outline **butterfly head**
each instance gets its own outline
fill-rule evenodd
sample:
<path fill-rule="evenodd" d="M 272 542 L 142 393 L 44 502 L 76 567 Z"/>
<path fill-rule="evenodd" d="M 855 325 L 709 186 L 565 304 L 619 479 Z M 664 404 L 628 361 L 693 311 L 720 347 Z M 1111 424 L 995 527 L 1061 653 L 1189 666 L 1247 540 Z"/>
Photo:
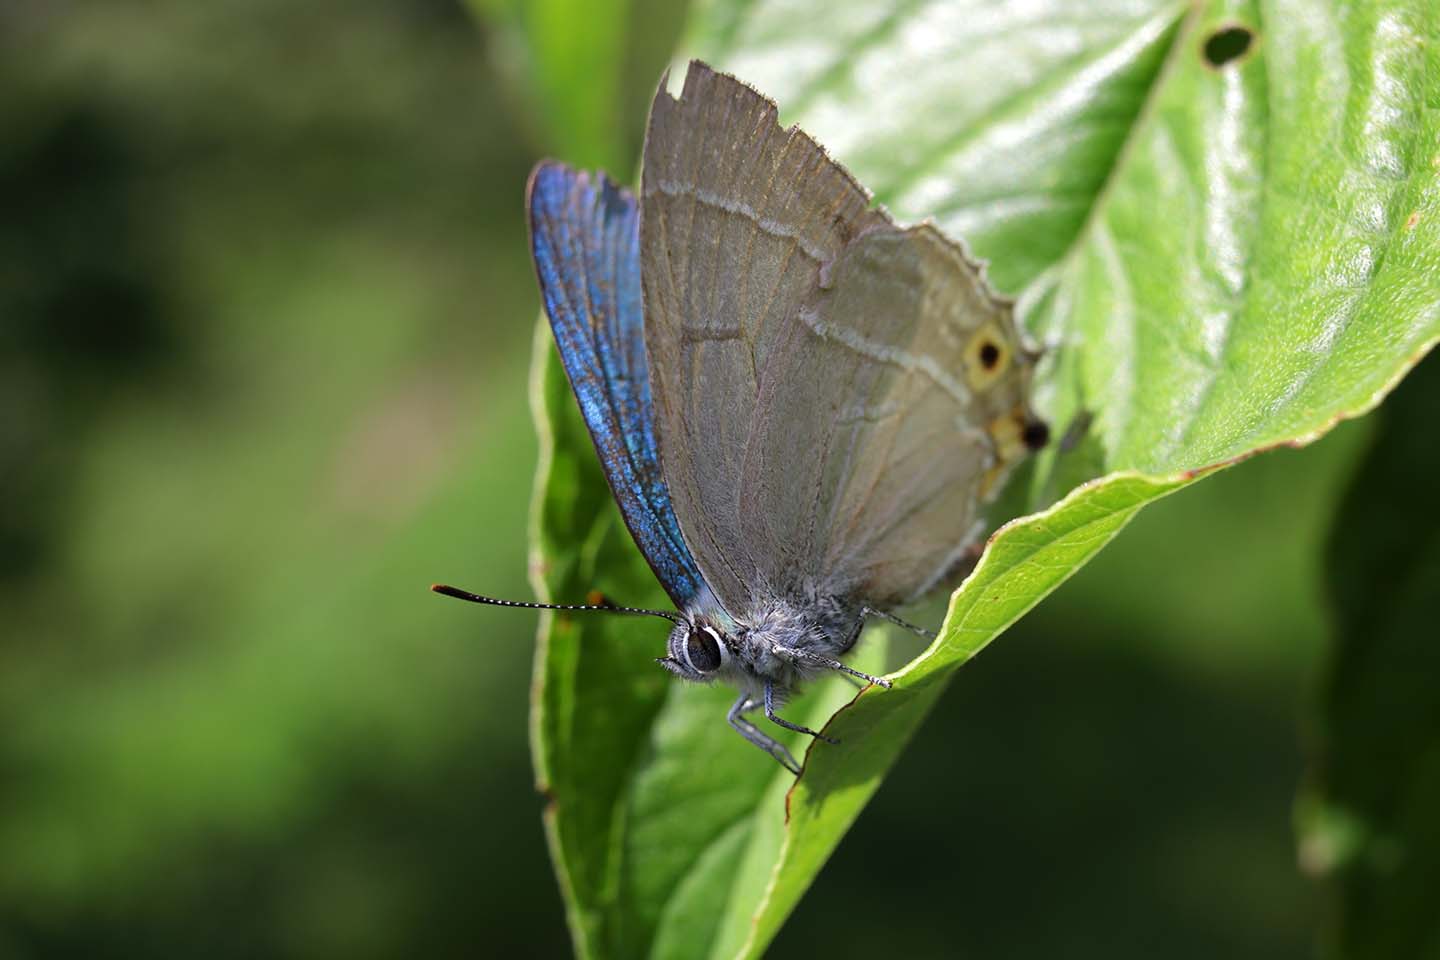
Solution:
<path fill-rule="evenodd" d="M 667 646 L 669 655 L 657 661 L 668 670 L 685 679 L 697 682 L 707 682 L 717 679 L 731 664 L 731 641 L 722 629 L 702 616 L 680 620 L 670 632 Z"/>

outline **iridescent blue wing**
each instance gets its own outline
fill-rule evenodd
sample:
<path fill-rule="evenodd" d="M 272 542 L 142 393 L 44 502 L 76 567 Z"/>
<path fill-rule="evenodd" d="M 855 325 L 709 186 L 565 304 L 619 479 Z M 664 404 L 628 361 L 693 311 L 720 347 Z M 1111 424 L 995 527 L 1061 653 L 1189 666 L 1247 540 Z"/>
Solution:
<path fill-rule="evenodd" d="M 643 327 L 639 257 L 638 208 L 634 196 L 601 173 L 595 177 L 546 160 L 533 170 L 527 192 L 532 252 L 544 304 L 564 366 L 613 493 L 632 536 L 674 603 L 683 610 L 704 583 L 680 532 L 660 464 Z"/>

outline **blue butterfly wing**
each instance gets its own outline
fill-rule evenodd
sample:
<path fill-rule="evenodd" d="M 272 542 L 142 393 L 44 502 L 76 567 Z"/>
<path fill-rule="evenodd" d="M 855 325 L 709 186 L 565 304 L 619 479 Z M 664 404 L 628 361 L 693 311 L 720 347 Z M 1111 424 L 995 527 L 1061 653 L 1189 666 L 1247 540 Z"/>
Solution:
<path fill-rule="evenodd" d="M 601 173 L 594 177 L 547 160 L 534 168 L 527 191 L 532 252 L 543 301 L 564 367 L 620 511 L 635 541 L 674 603 L 683 610 L 701 590 L 704 582 L 681 534 L 661 467 L 643 327 L 637 200 Z"/>

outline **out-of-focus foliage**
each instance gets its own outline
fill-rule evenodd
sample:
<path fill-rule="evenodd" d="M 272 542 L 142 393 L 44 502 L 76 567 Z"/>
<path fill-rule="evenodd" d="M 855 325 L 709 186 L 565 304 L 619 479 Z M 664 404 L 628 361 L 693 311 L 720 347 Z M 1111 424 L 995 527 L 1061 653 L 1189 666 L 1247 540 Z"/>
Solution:
<path fill-rule="evenodd" d="M 525 174 L 539 155 L 631 168 L 646 105 L 681 12 L 651 0 L 627 5 L 616 117 L 625 135 L 605 146 L 595 128 L 566 142 L 558 110 L 585 92 L 556 84 L 547 108 L 515 64 L 515 7 L 486 4 L 481 16 L 444 0 L 287 4 L 272 0 L 0 5 L 0 601 L 0 956 L 564 956 L 571 946 L 546 853 L 525 739 L 533 619 L 436 599 L 423 588 L 441 578 L 510 596 L 526 595 L 525 516 L 536 450 L 524 395 L 536 305 L 520 207 Z M 1291 728 L 1323 630 L 1317 560 L 1332 503 L 1366 430 L 1353 425 L 1312 448 L 1250 462 L 1144 513 L 1111 548 L 972 666 L 937 708 L 777 940 L 776 955 L 1191 956 L 1306 956 L 1316 905 L 1292 865 L 1286 820 L 1301 761 Z M 678 780 L 734 754 L 758 777 L 771 775 L 707 708 L 706 691 L 663 685 L 667 711 L 693 710 L 717 750 L 676 765 Z M 609 558 L 630 549 L 614 522 L 593 547 L 597 584 L 619 599 L 654 587 Z M 628 622 L 577 662 L 649 663 L 664 637 Z M 696 803 L 682 783 L 656 793 L 644 817 L 684 819 Z M 896 843 L 919 823 L 946 823 L 896 868 Z M 693 897 L 675 932 L 681 942 L 715 918 Z M 609 510 L 582 447 L 576 488 Z M 556 24 L 579 39 L 606 31 L 583 12 Z M 606 704 L 584 703 L 584 721 L 607 723 Z"/>
<path fill-rule="evenodd" d="M 1340 636 L 1327 668 L 1321 714 L 1315 729 L 1313 780 L 1299 807 L 1303 863 L 1334 880 L 1335 911 L 1327 926 L 1327 947 L 1339 958 L 1427 958 L 1440 950 L 1440 923 L 1433 896 L 1440 884 L 1440 662 L 1433 621 L 1440 578 L 1440 515 L 1416 504 L 1425 498 L 1424 484 L 1440 470 L 1440 446 L 1435 443 L 1435 419 L 1440 410 L 1440 366 L 1433 359 L 1422 365 L 1385 404 L 1374 442 L 1341 507 L 1329 551 L 1328 583 Z"/>
<path fill-rule="evenodd" d="M 524 593 L 524 516 L 534 444 L 525 411 L 524 362 L 535 305 L 519 198 L 535 146 L 497 95 L 484 31 L 450 3 L 294 3 L 10 4 L 0 8 L 0 197 L 0 469 L 3 554 L 0 643 L 0 954 L 372 956 L 454 951 L 483 937 L 508 952 L 566 949 L 531 790 L 524 721 L 531 626 L 523 616 L 480 620 L 426 592 L 433 578 L 476 579 L 500 593 Z M 484 894 L 505 925 L 475 910 L 476 880 L 499 862 L 511 879 Z"/>
<path fill-rule="evenodd" d="M 658 2 L 654 0 L 466 0 L 471 8 L 492 30 L 491 54 L 508 82 L 507 99 L 516 107 L 519 121 L 537 130 L 549 153 L 574 165 L 607 169 L 623 177 L 638 156 L 646 108 L 655 87 L 659 66 L 670 54 L 688 6 L 683 2 Z"/>

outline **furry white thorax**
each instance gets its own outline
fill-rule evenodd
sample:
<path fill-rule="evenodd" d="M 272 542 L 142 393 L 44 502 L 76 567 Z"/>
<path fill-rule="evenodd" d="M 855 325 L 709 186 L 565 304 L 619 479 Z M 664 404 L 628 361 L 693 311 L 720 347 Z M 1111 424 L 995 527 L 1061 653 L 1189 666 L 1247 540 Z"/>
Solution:
<path fill-rule="evenodd" d="M 817 656 L 831 661 L 845 655 L 857 639 L 862 618 L 860 608 L 837 597 L 812 594 L 802 601 L 772 596 L 755 598 L 739 617 L 731 617 L 707 591 L 683 612 L 684 620 L 671 629 L 666 667 L 684 679 L 700 682 L 722 680 L 755 699 L 761 697 L 768 682 L 781 694 L 826 671 L 827 667 L 810 659 Z M 696 630 L 718 639 L 722 658 L 718 669 L 702 672 L 692 668 L 685 649 Z"/>

